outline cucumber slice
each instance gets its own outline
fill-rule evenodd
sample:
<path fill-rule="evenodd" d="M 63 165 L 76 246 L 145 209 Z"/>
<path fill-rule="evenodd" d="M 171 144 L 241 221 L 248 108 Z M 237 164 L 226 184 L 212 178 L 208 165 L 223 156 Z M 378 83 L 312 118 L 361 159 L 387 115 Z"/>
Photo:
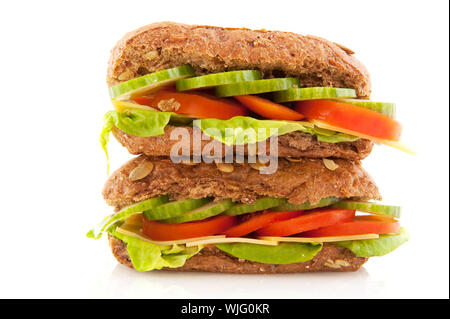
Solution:
<path fill-rule="evenodd" d="M 261 79 L 261 73 L 256 70 L 243 70 L 239 71 L 234 71 L 211 74 L 185 79 L 178 80 L 176 83 L 176 87 L 178 91 L 182 91 L 201 88 L 206 88 L 216 86 L 241 82 L 248 81 L 252 81 Z"/>
<path fill-rule="evenodd" d="M 294 88 L 288 89 L 283 91 L 275 92 L 273 96 L 274 101 L 278 103 L 283 102 L 297 101 L 304 100 L 319 99 L 342 98 L 348 98 L 357 97 L 355 89 L 344 88 L 324 87 L 308 87 L 306 88 Z"/>
<path fill-rule="evenodd" d="M 167 195 L 163 195 L 163 196 L 152 198 L 126 207 L 119 211 L 117 214 L 126 214 L 126 215 L 137 212 L 142 212 L 147 210 L 152 209 L 160 205 L 167 203 L 169 199 Z"/>
<path fill-rule="evenodd" d="M 194 70 L 189 64 L 152 73 L 121 83 L 109 88 L 110 97 L 117 100 L 127 100 L 150 93 L 155 90 L 172 84 L 178 80 L 196 75 Z"/>
<path fill-rule="evenodd" d="M 193 210 L 175 217 L 163 220 L 160 222 L 172 224 L 188 222 L 192 221 L 201 220 L 217 215 L 223 212 L 229 208 L 233 205 L 232 199 L 226 199 L 219 202 L 212 202 Z"/>
<path fill-rule="evenodd" d="M 113 215 L 105 218 L 101 223 L 87 233 L 87 237 L 95 239 L 98 239 L 103 235 L 101 234 L 111 226 L 118 222 L 126 219 L 133 215 L 158 206 L 167 203 L 169 199 L 167 195 L 158 197 L 152 198 L 126 207 L 121 210 Z"/>
<path fill-rule="evenodd" d="M 316 208 L 329 206 L 338 202 L 342 199 L 334 197 L 325 197 L 327 198 L 322 198 L 317 204 L 311 205 L 309 201 L 307 201 L 304 203 L 297 205 L 289 203 L 284 204 L 280 206 L 271 209 L 274 211 L 287 211 L 304 210 L 308 210 Z"/>
<path fill-rule="evenodd" d="M 280 91 L 299 86 L 299 80 L 295 78 L 276 78 L 272 79 L 267 79 L 252 81 L 242 82 L 231 84 L 223 85 L 216 87 L 216 95 L 220 97 L 225 97 L 243 95 L 253 94 L 257 94 L 269 92 Z"/>
<path fill-rule="evenodd" d="M 230 216 L 234 216 L 249 213 L 260 211 L 281 205 L 287 203 L 287 199 L 279 198 L 267 197 L 258 200 L 251 204 L 239 204 L 232 207 L 223 213 L 225 215 Z"/>
<path fill-rule="evenodd" d="M 159 220 L 166 219 L 178 216 L 187 212 L 191 211 L 204 205 L 211 201 L 210 199 L 206 198 L 199 199 L 190 199 L 182 200 L 171 202 L 158 206 L 150 210 L 144 211 L 145 217 L 149 220 Z"/>
<path fill-rule="evenodd" d="M 392 118 L 395 118 L 396 114 L 396 106 L 394 103 L 380 102 L 371 101 L 367 100 L 349 99 L 341 99 L 336 102 L 338 102 L 345 103 L 360 106 L 371 110 L 379 113 L 383 114 Z"/>
<path fill-rule="evenodd" d="M 401 213 L 401 206 L 395 206 L 383 205 L 375 203 L 369 202 L 361 202 L 345 200 L 334 204 L 332 207 L 337 208 L 350 209 L 365 212 L 387 215 L 392 217 L 399 218 Z"/>

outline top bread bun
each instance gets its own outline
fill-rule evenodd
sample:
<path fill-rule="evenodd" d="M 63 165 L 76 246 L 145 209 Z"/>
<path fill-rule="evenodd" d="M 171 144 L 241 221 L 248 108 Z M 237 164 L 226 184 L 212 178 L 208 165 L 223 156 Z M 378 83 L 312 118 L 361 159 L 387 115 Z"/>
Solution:
<path fill-rule="evenodd" d="M 301 87 L 325 86 L 351 88 L 355 89 L 359 98 L 368 98 L 372 90 L 368 71 L 353 55 L 353 51 L 340 45 L 321 38 L 309 35 L 305 36 L 288 32 L 229 28 L 181 24 L 172 22 L 161 22 L 148 25 L 126 34 L 112 50 L 107 72 L 107 85 L 111 86 L 149 73 L 189 63 L 199 75 L 235 70 L 252 69 L 260 70 L 264 78 L 281 77 L 295 77 L 299 79 Z"/>

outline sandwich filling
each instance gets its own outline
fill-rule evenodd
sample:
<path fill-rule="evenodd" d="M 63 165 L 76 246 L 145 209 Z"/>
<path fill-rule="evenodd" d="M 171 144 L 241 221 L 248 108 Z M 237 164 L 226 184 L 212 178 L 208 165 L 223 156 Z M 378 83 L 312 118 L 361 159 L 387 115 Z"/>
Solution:
<path fill-rule="evenodd" d="M 213 246 L 225 253 L 243 260 L 276 265 L 306 262 L 313 259 L 323 248 L 324 243 L 343 247 L 350 250 L 358 257 L 382 256 L 391 252 L 409 239 L 408 231 L 400 227 L 398 219 L 390 215 L 390 211 L 398 211 L 398 207 L 333 198 L 326 198 L 316 205 L 308 203 L 290 208 L 282 205 L 258 211 L 262 207 L 269 207 L 279 203 L 286 203 L 285 199 L 263 198 L 253 204 L 232 203 L 230 199 L 216 202 L 211 198 L 171 201 L 166 197 L 160 197 L 135 204 L 141 206 L 136 213 L 134 206 L 126 207 L 103 222 L 100 227 L 90 232 L 87 236 L 98 239 L 104 231 L 125 243 L 128 255 L 134 268 L 139 271 L 148 271 L 156 269 L 182 267 L 187 260 L 200 252 L 203 248 Z M 356 213 L 356 206 L 363 207 L 363 211 L 378 211 L 366 213 Z M 324 206 L 332 201 L 336 204 Z"/>
<path fill-rule="evenodd" d="M 180 142 L 180 147 L 165 156 L 180 156 L 203 155 L 202 141 L 208 139 L 227 147 L 265 144 L 272 137 L 279 137 L 296 132 L 311 136 L 317 145 L 346 143 L 351 145 L 360 139 L 385 144 L 411 153 L 407 147 L 400 143 L 401 125 L 395 119 L 395 107 L 393 103 L 376 102 L 356 99 L 356 90 L 348 88 L 320 87 L 303 87 L 297 78 L 282 78 L 262 79 L 258 70 L 246 70 L 225 72 L 194 77 L 196 72 L 188 64 L 148 74 L 110 87 L 110 94 L 115 110 L 105 113 L 104 124 L 100 139 L 102 146 L 106 152 L 110 132 L 115 130 L 115 135 L 124 137 L 121 142 L 130 149 L 134 146 L 125 136 L 136 137 L 147 155 L 157 155 L 158 147 L 154 145 L 156 137 L 163 136 L 170 130 L 170 140 Z M 294 146 L 287 148 L 295 151 L 286 151 L 285 155 L 306 156 Z M 195 148 L 195 130 L 199 130 L 199 147 Z M 369 152 L 363 150 L 361 156 L 354 156 L 350 159 L 363 159 Z M 222 159 L 224 153 L 211 155 Z M 320 153 L 315 156 L 313 151 L 308 153 L 314 157 L 322 157 Z"/>
<path fill-rule="evenodd" d="M 395 104 L 357 99 L 356 90 L 349 88 L 319 87 L 304 87 L 297 78 L 263 78 L 259 70 L 238 70 L 197 76 L 189 64 L 141 76 L 112 86 L 109 91 L 115 109 L 106 113 L 100 140 L 106 154 L 110 132 L 133 154 L 144 154 L 132 160 L 111 175 L 104 188 L 103 195 L 108 203 L 116 208 L 116 212 L 88 233 L 88 237 L 99 239 L 104 232 L 124 243 L 133 267 L 139 271 L 182 267 L 188 259 L 200 253 L 204 248 L 213 246 L 224 253 L 243 260 L 276 265 L 309 262 L 322 250 L 324 243 L 349 249 L 358 257 L 382 256 L 392 251 L 408 240 L 408 232 L 399 225 L 400 208 L 369 201 L 382 199 L 376 186 L 358 162 L 370 153 L 373 141 L 412 152 L 400 142 L 401 124 L 395 121 Z M 268 162 L 276 159 L 275 170 L 267 171 Z"/>

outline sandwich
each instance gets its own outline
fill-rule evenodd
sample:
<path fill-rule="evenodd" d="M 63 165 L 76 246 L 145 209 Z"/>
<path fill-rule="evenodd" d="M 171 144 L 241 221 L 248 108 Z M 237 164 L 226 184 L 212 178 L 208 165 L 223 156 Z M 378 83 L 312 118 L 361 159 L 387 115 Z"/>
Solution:
<path fill-rule="evenodd" d="M 356 271 L 371 257 L 387 255 L 409 239 L 408 231 L 399 224 L 401 207 L 380 203 L 381 196 L 373 178 L 361 167 L 361 161 L 371 153 L 374 143 L 387 145 L 411 153 L 410 149 L 400 142 L 402 126 L 395 118 L 395 103 L 370 101 L 371 85 L 368 71 L 354 56 L 354 52 L 343 46 L 318 37 L 275 31 L 224 28 L 163 22 L 148 25 L 126 34 L 112 50 L 107 73 L 107 82 L 113 108 L 105 114 L 100 142 L 107 155 L 107 146 L 111 133 L 134 157 L 108 177 L 102 195 L 114 212 L 88 233 L 88 237 L 97 239 L 106 233 L 113 254 L 120 263 L 142 272 L 154 270 L 222 272 L 231 273 L 286 273 L 328 271 Z"/>

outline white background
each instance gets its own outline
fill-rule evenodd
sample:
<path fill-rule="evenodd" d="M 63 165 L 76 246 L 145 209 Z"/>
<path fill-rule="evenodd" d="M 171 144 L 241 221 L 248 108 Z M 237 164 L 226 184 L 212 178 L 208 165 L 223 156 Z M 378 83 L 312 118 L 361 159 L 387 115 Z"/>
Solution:
<path fill-rule="evenodd" d="M 1 139 L 0 174 L 1 218 L 0 297 L 81 297 L 214 298 L 218 297 L 281 298 L 448 298 L 449 174 L 448 7 L 448 1 L 200 1 L 122 1 L 53 1 L 4 1 L 0 13 L 0 36 Z M 386 202 L 403 206 L 402 224 L 411 232 L 411 241 L 388 256 L 371 259 L 359 272 L 280 275 L 240 275 L 154 272 L 142 274 L 118 265 L 110 252 L 105 239 L 96 242 L 85 238 L 85 232 L 111 212 L 100 195 L 106 176 L 105 158 L 98 142 L 103 113 L 110 109 L 105 77 L 109 51 L 124 33 L 146 24 L 166 20 L 195 24 L 274 29 L 321 36 L 351 48 L 372 73 L 373 100 L 397 102 L 399 119 L 404 125 L 403 141 L 419 152 L 417 157 L 386 147 L 377 147 L 363 165 L 375 179 Z M 113 140 L 111 144 L 112 169 L 119 167 L 130 155 Z"/>

